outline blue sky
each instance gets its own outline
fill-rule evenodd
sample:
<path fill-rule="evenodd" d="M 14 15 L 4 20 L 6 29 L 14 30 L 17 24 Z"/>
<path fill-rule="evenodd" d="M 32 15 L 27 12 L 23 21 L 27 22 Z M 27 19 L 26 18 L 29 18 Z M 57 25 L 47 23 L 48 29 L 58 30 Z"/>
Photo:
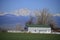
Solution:
<path fill-rule="evenodd" d="M 31 10 L 39 9 L 40 7 L 40 9 L 47 8 L 53 13 L 60 13 L 60 0 L 0 0 L 0 11 L 9 12 L 10 11 L 17 10 L 23 8 L 27 8 Z"/>
<path fill-rule="evenodd" d="M 41 9 L 46 8 L 50 10 L 50 12 L 55 13 L 60 13 L 60 0 L 0 0 L 0 12 L 7 12 L 8 13 L 12 11 L 24 8 L 27 8 L 31 10 Z M 25 16 L 23 19 L 17 16 L 17 20 L 15 16 L 11 17 L 11 20 L 10 18 L 11 14 L 10 16 L 3 16 L 3 18 L 0 17 L 1 21 L 0 19 L 0 25 L 6 23 L 4 24 L 9 23 L 13 23 L 13 24 L 21 21 L 19 20 L 21 19 L 23 23 L 24 21 Z M 60 18 L 60 16 L 57 20 L 59 20 L 60 20 L 59 18 Z M 59 23 L 60 25 L 60 21 L 58 21 Z M 15 14 L 15 13 L 14 12 L 14 14 Z M 21 12 L 21 14 L 22 14 L 22 13 Z M 6 19 L 5 20 L 5 18 L 6 18 Z"/>

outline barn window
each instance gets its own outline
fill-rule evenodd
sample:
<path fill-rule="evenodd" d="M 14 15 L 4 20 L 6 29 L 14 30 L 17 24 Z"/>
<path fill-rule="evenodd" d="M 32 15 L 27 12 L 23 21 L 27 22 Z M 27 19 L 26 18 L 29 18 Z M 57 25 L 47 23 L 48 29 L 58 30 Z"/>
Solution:
<path fill-rule="evenodd" d="M 35 32 L 37 31 L 35 30 L 34 30 Z"/>
<path fill-rule="evenodd" d="M 40 33 L 40 30 L 39 31 Z"/>

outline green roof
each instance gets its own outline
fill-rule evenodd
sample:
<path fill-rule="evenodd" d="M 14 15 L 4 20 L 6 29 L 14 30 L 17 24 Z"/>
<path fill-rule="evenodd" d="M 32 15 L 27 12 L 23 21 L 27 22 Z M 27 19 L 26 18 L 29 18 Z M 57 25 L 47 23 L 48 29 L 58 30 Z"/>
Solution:
<path fill-rule="evenodd" d="M 27 27 L 51 27 L 48 25 L 44 25 L 32 24 L 31 25 L 27 24 Z"/>

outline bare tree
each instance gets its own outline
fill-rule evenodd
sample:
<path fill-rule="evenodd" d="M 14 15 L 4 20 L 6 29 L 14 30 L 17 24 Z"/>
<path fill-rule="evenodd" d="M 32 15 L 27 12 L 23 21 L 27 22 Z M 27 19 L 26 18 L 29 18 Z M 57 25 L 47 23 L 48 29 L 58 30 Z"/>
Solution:
<path fill-rule="evenodd" d="M 36 18 L 37 16 L 38 24 L 47 24 L 51 19 L 52 21 L 52 16 L 48 11 L 48 9 L 44 8 L 46 9 L 41 10 L 43 11 L 37 10 L 36 9 L 35 13 Z"/>
<path fill-rule="evenodd" d="M 40 24 L 41 23 L 40 19 L 41 21 L 41 14 L 40 9 L 39 11 L 38 9 L 34 11 L 34 13 L 36 17 L 37 21 L 36 24 Z"/>
<path fill-rule="evenodd" d="M 27 22 L 25 23 L 30 25 L 33 24 L 33 18 L 34 17 L 30 16 L 30 20 Z"/>

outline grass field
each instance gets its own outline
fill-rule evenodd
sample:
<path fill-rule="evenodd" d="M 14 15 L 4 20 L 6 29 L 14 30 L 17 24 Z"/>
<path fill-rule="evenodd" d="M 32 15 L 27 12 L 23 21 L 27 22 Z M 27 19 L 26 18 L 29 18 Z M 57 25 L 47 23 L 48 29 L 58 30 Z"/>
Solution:
<path fill-rule="evenodd" d="M 0 40 L 60 40 L 60 35 L 58 34 L 37 34 L 25 33 L 0 33 Z"/>

